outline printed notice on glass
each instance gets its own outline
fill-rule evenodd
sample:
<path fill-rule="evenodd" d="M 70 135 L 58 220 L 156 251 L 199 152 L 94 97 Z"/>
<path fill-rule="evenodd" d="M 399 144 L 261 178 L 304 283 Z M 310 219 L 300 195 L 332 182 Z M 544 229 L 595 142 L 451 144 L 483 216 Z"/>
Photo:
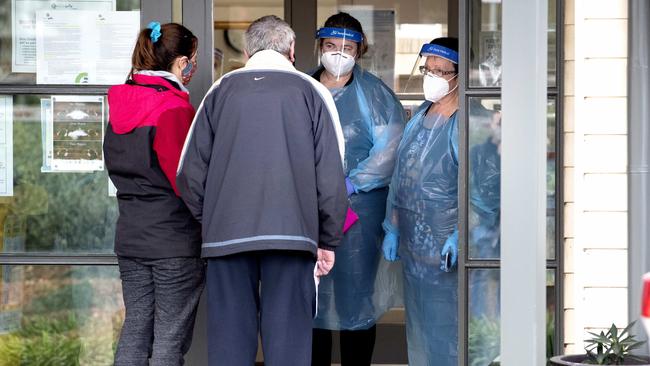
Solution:
<path fill-rule="evenodd" d="M 501 81 L 502 66 L 501 63 L 501 31 L 484 31 L 480 33 L 480 42 L 479 63 L 478 68 L 480 85 L 486 87 L 501 86 Z"/>
<path fill-rule="evenodd" d="M 48 169 L 52 172 L 90 172 L 104 169 L 102 147 L 104 119 L 104 96 L 51 96 L 51 116 L 46 118 L 46 161 L 43 165 L 43 169 Z"/>
<path fill-rule="evenodd" d="M 32 73 L 36 73 L 36 12 L 41 10 L 62 11 L 88 10 L 99 11 L 115 11 L 116 0 L 12 0 L 11 6 L 12 24 L 12 72 Z"/>
<path fill-rule="evenodd" d="M 13 96 L 0 96 L 0 196 L 13 196 Z"/>
<path fill-rule="evenodd" d="M 126 78 L 131 68 L 131 56 L 139 30 L 140 16 L 138 11 L 109 12 L 81 11 L 39 11 L 36 15 L 36 60 L 37 84 L 92 84 L 109 85 L 122 83 Z"/>

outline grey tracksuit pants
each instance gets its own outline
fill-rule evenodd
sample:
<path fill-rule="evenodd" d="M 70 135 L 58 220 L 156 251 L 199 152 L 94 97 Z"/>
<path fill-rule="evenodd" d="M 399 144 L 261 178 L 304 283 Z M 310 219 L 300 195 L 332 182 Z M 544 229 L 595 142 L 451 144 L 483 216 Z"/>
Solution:
<path fill-rule="evenodd" d="M 190 347 L 197 306 L 204 286 L 204 261 L 199 258 L 184 258 L 150 259 L 119 257 L 118 261 L 126 313 L 115 356 L 115 366 L 150 366 L 172 366 L 183 365 L 184 361 L 183 356 Z"/>

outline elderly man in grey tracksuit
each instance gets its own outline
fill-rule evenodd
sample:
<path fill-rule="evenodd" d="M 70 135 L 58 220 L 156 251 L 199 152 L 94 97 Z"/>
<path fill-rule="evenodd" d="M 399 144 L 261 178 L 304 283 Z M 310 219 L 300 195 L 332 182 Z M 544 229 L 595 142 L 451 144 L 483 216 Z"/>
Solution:
<path fill-rule="evenodd" d="M 293 67 L 295 35 L 287 23 L 274 16 L 267 16 L 252 22 L 245 35 L 248 62 L 244 68 L 226 74 L 212 86 L 198 110 L 185 144 L 177 178 L 178 187 L 189 209 L 202 224 L 202 256 L 207 259 L 208 333 L 209 365 L 248 366 L 254 365 L 260 329 L 266 366 L 305 366 L 311 363 L 312 321 L 315 309 L 315 275 L 325 275 L 334 266 L 334 250 L 341 239 L 347 204 L 343 167 L 344 142 L 335 106 L 330 93 L 320 84 Z"/>

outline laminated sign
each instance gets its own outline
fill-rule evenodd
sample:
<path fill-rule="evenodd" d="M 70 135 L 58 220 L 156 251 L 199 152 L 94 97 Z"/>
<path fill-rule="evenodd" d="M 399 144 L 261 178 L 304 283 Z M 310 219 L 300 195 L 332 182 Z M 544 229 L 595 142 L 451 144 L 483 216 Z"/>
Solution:
<path fill-rule="evenodd" d="M 131 68 L 131 57 L 139 30 L 140 14 L 136 11 L 109 11 L 105 12 L 89 11 L 38 11 L 36 15 L 36 60 L 37 84 L 88 84 L 111 85 L 124 82 Z"/>

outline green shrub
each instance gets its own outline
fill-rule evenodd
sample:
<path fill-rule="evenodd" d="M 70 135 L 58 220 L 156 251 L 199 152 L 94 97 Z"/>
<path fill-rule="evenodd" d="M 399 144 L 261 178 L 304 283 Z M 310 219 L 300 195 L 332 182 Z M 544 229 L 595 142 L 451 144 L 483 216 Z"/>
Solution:
<path fill-rule="evenodd" d="M 493 361 L 497 358 L 500 353 L 500 325 L 498 320 L 493 319 L 483 316 L 470 320 L 469 329 L 468 349 L 470 366 L 482 366 L 491 365 Z"/>
<path fill-rule="evenodd" d="M 72 366 L 79 365 L 79 357 L 82 344 L 77 332 L 78 327 L 75 317 L 70 314 L 66 316 L 55 318 L 40 316 L 23 319 L 22 329 L 13 333 L 0 336 L 0 353 L 2 357 L 0 361 L 0 366 L 19 366 L 23 365 L 36 366 Z"/>

